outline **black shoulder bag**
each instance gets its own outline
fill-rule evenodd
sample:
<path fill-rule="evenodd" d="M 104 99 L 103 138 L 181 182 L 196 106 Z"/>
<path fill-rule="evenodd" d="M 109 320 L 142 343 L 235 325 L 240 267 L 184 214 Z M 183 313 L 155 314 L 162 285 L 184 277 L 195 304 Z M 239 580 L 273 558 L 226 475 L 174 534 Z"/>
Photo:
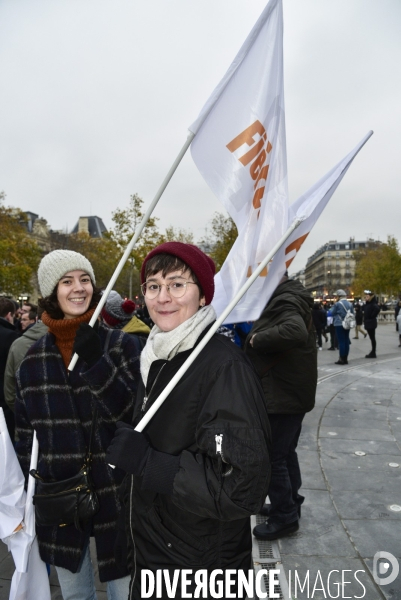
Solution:
<path fill-rule="evenodd" d="M 92 457 L 92 445 L 95 426 L 97 418 L 97 408 L 95 408 L 91 427 L 89 448 L 83 466 L 77 474 L 71 478 L 53 482 L 46 482 L 39 476 L 36 470 L 32 469 L 30 473 L 36 480 L 36 492 L 33 497 L 33 503 L 35 507 L 35 514 L 36 524 L 42 526 L 63 526 L 74 524 L 78 530 L 82 530 L 81 524 L 89 519 L 99 511 L 99 502 L 91 480 L 90 472 Z"/>

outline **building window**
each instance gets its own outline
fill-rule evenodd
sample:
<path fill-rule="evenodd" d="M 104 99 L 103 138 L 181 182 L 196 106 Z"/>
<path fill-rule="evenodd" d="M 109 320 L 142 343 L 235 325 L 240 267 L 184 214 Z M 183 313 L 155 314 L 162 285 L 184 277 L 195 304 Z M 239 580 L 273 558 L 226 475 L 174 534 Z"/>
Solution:
<path fill-rule="evenodd" d="M 355 249 L 358 249 L 359 245 L 360 244 L 356 243 L 354 245 Z"/>
<path fill-rule="evenodd" d="M 336 259 L 339 259 L 340 255 L 340 253 L 338 252 L 336 252 Z"/>
<path fill-rule="evenodd" d="M 345 244 L 345 249 L 348 250 L 349 250 L 349 244 Z"/>
<path fill-rule="evenodd" d="M 340 249 L 340 245 L 338 244 L 336 244 L 335 247 L 336 250 L 339 250 Z"/>
<path fill-rule="evenodd" d="M 345 258 L 349 258 L 350 254 L 350 252 L 346 252 L 345 256 L 347 257 Z"/>

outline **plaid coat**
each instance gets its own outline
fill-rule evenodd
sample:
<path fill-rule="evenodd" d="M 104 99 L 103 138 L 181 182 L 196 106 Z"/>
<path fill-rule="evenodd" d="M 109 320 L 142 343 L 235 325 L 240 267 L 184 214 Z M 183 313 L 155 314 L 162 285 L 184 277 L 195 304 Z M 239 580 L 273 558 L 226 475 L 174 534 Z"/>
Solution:
<path fill-rule="evenodd" d="M 18 441 L 16 445 L 17 454 L 24 473 L 28 475 L 33 435 L 33 429 L 37 434 L 39 445 L 38 473 L 45 480 L 61 480 L 75 475 L 82 467 L 88 446 L 94 405 L 98 406 L 98 416 L 93 445 L 92 477 L 99 500 L 100 508 L 85 532 L 80 532 L 72 525 L 61 527 L 36 527 L 41 558 L 47 563 L 66 568 L 75 573 L 78 569 L 85 543 L 90 533 L 95 536 L 100 580 L 109 581 L 126 575 L 116 564 L 113 551 L 116 534 L 116 521 L 120 506 L 117 489 L 125 473 L 118 469 L 113 470 L 105 462 L 105 452 L 113 437 L 116 420 L 131 422 L 133 405 L 139 378 L 139 345 L 134 337 L 113 329 L 109 338 L 108 347 L 100 360 L 90 370 L 81 358 L 72 373 L 68 374 L 53 335 L 48 333 L 31 347 L 17 372 L 16 427 Z M 104 349 L 108 329 L 100 325 L 98 332 Z"/>

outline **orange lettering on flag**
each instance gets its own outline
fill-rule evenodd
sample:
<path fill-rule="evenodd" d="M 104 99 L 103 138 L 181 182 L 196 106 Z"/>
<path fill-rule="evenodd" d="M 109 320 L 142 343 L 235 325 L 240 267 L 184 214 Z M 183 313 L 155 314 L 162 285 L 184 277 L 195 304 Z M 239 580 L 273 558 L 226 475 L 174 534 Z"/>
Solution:
<path fill-rule="evenodd" d="M 266 159 L 266 151 L 263 149 L 251 165 L 250 168 L 250 173 L 253 180 L 256 180 L 260 174 L 261 171 Z"/>
<path fill-rule="evenodd" d="M 245 143 L 249 146 L 252 146 L 256 141 L 252 138 L 257 132 L 261 136 L 266 133 L 264 126 L 257 120 L 251 125 L 241 133 L 237 136 L 226 146 L 230 152 L 233 152 L 239 148 Z"/>
<path fill-rule="evenodd" d="M 266 180 L 268 175 L 269 167 L 269 165 L 265 165 L 261 170 L 260 168 L 259 174 L 256 180 L 254 187 L 255 190 L 256 188 L 256 187 L 258 183 L 261 179 L 264 180 Z"/>
<path fill-rule="evenodd" d="M 294 259 L 297 253 L 305 240 L 309 234 L 309 232 L 304 235 L 299 237 L 286 247 L 285 252 L 286 255 L 290 253 L 291 251 L 295 250 L 295 255 L 285 263 L 286 265 L 287 270 Z"/>
<path fill-rule="evenodd" d="M 262 270 L 259 275 L 259 277 L 266 277 L 268 273 L 268 269 L 266 265 Z M 253 267 L 249 266 L 247 272 L 247 278 L 249 278 L 252 274 L 252 268 Z M 257 264 L 260 265 L 260 263 Z"/>
<path fill-rule="evenodd" d="M 268 273 L 268 270 L 266 265 L 262 270 L 260 274 L 258 275 L 261 277 L 266 277 Z"/>
<path fill-rule="evenodd" d="M 262 137 L 257 144 L 250 149 L 246 154 L 239 158 L 239 161 L 245 166 L 249 164 L 259 153 L 262 149 L 266 141 L 266 137 Z"/>
<path fill-rule="evenodd" d="M 261 200 L 263 197 L 265 188 L 264 186 L 262 187 L 257 189 L 254 195 L 253 200 L 253 206 L 255 209 L 259 209 L 261 206 Z"/>
<path fill-rule="evenodd" d="M 263 184 L 257 189 L 258 182 L 262 180 L 267 180 L 270 165 L 266 164 L 268 155 L 272 149 L 272 144 L 268 141 L 266 131 L 263 125 L 257 120 L 236 137 L 226 146 L 230 152 L 237 151 L 244 143 L 252 147 L 237 159 L 245 166 L 251 163 L 249 170 L 251 178 L 255 181 L 254 188 L 255 192 L 252 201 L 253 207 L 257 210 L 261 208 L 261 201 L 264 195 L 265 187 Z M 254 137 L 258 133 L 260 137 L 256 143 Z"/>

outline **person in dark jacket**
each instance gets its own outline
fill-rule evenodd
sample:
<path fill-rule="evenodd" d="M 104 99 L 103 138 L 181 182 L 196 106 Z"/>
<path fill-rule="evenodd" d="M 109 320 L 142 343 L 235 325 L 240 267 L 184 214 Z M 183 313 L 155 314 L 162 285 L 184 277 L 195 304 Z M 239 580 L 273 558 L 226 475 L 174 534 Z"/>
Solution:
<path fill-rule="evenodd" d="M 355 331 L 355 335 L 353 339 L 359 339 L 358 333 L 360 332 L 366 339 L 367 333 L 363 328 L 362 326 L 363 322 L 363 312 L 360 305 L 356 304 L 354 308 L 355 314 L 355 320 L 356 324 Z"/>
<path fill-rule="evenodd" d="M 7 360 L 4 376 L 4 390 L 5 400 L 10 409 L 14 412 L 15 408 L 16 382 L 16 373 L 29 348 L 37 341 L 47 333 L 48 329 L 40 320 L 25 331 L 21 337 L 14 341 L 10 349 Z"/>
<path fill-rule="evenodd" d="M 128 561 L 132 574 L 129 599 L 142 598 L 141 576 L 146 568 L 154 573 L 161 568 L 168 570 L 172 580 L 174 569 L 192 569 L 192 585 L 197 570 L 231 569 L 247 571 L 252 568 L 250 517 L 261 509 L 267 492 L 270 472 L 269 451 L 270 432 L 263 392 L 259 379 L 244 353 L 225 336 L 215 334 L 195 360 L 141 433 L 121 423 L 107 454 L 107 460 L 128 472 L 123 489 L 126 511 L 126 529 L 129 533 Z M 213 297 L 215 267 L 213 261 L 195 246 L 178 242 L 169 242 L 161 245 L 147 255 L 141 270 L 142 288 L 151 319 L 155 324 L 141 355 L 142 382 L 139 387 L 134 416 L 134 425 L 139 422 L 215 321 L 216 315 L 210 303 Z M 184 598 L 179 581 L 174 598 Z M 169 597 L 163 587 L 163 598 Z"/>
<path fill-rule="evenodd" d="M 251 331 L 246 342 L 245 351 L 255 367 L 262 381 L 272 433 L 272 474 L 268 493 L 271 504 L 263 507 L 262 514 L 269 517 L 268 521 L 255 527 L 253 533 L 258 539 L 273 540 L 297 531 L 299 525 L 300 508 L 305 498 L 298 493 L 302 483 L 296 449 L 305 413 L 312 410 L 314 406 L 317 381 L 317 357 L 315 333 L 312 324 L 312 314 L 313 300 L 310 295 L 299 281 L 290 280 L 284 276 Z"/>
<path fill-rule="evenodd" d="M 322 307 L 320 303 L 315 303 L 313 307 L 312 315 L 312 319 L 315 330 L 316 331 L 318 347 L 321 352 L 322 348 L 322 332 L 327 342 L 327 338 L 325 334 L 325 330 L 327 323 L 327 318 L 326 311 Z"/>
<path fill-rule="evenodd" d="M 365 290 L 365 305 L 363 306 L 364 318 L 364 322 L 365 328 L 369 336 L 371 343 L 371 352 L 364 357 L 367 358 L 376 358 L 376 340 L 375 336 L 377 325 L 377 317 L 380 312 L 380 308 L 377 302 L 376 296 L 373 292 L 369 290 Z"/>
<path fill-rule="evenodd" d="M 10 349 L 13 343 L 20 335 L 14 323 L 15 304 L 10 300 L 6 298 L 0 298 L 0 405 L 4 412 L 7 426 L 11 440 L 14 441 L 15 433 L 15 422 L 13 413 L 5 402 L 4 385 L 4 379 L 7 360 Z"/>
<path fill-rule="evenodd" d="M 327 350 L 334 351 L 338 349 L 338 342 L 336 332 L 334 325 L 334 320 L 332 314 L 332 306 L 330 306 L 327 311 L 327 321 L 328 329 L 330 336 L 330 346 Z"/>
<path fill-rule="evenodd" d="M 66 250 L 55 250 L 44 257 L 39 265 L 38 278 L 43 298 L 40 302 L 44 312 L 41 321 L 50 330 L 29 349 L 16 374 L 17 386 L 15 412 L 18 440 L 16 445 L 17 455 L 24 473 L 28 474 L 33 435 L 36 430 L 39 445 L 38 474 L 44 481 L 62 481 L 76 475 L 83 466 L 88 449 L 93 416 L 96 407 L 97 419 L 92 449 L 91 477 L 101 507 L 91 520 L 81 523 L 81 531 L 73 524 L 36 527 L 40 556 L 44 562 L 55 565 L 64 600 L 90 600 L 95 597 L 94 574 L 89 551 L 89 538 L 94 536 L 100 580 L 107 583 L 108 596 L 116 600 L 127 600 L 129 581 L 128 571 L 116 563 L 113 549 L 117 534 L 117 520 L 121 507 L 117 491 L 125 473 L 110 468 L 105 460 L 105 452 L 111 441 L 118 421 L 132 422 L 133 402 L 139 378 L 139 355 L 132 337 L 99 324 L 97 331 L 88 325 L 101 296 L 100 290 L 95 287 L 95 277 L 91 263 L 81 254 Z M 80 356 L 75 367 L 70 373 L 66 370 L 75 351 Z"/>

